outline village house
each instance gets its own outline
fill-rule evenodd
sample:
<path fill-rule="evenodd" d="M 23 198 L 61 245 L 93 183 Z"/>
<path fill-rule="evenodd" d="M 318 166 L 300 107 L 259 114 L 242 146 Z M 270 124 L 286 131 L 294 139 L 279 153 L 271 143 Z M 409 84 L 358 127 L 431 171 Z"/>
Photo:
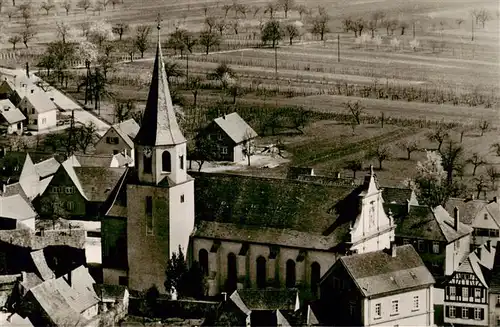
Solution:
<path fill-rule="evenodd" d="M 116 193 L 117 187 L 121 182 L 125 176 L 126 168 L 92 167 L 86 167 L 74 166 L 75 160 L 65 160 L 55 173 L 45 191 L 33 202 L 35 207 L 40 214 L 41 218 L 52 218 L 53 214 L 62 217 L 80 220 L 96 220 L 102 212 L 107 211 L 104 207 L 109 199 Z"/>
<path fill-rule="evenodd" d="M 59 168 L 60 164 L 58 160 L 52 155 L 41 154 L 43 155 L 26 153 L 21 172 L 18 179 L 23 191 L 31 202 L 37 197 L 44 193 L 53 176 Z"/>
<path fill-rule="evenodd" d="M 197 135 L 197 143 L 203 138 L 210 140 L 216 149 L 216 153 L 214 155 L 214 161 L 222 161 L 239 162 L 246 159 L 245 150 L 245 145 L 247 142 L 251 142 L 258 136 L 256 132 L 240 117 L 238 113 L 234 112 L 215 119 Z"/>
<path fill-rule="evenodd" d="M 320 282 L 320 301 L 330 308 L 329 317 L 322 317 L 329 320 L 319 322 L 327 325 L 350 326 L 434 326 L 434 314 L 433 289 L 434 279 L 417 253 L 411 245 L 397 246 L 393 245 L 391 249 L 341 257 L 325 274 Z"/>
<path fill-rule="evenodd" d="M 104 135 L 99 140 L 95 145 L 95 154 L 104 154 L 113 155 L 122 154 L 123 156 L 131 158 L 132 163 L 128 165 L 133 166 L 134 160 L 134 143 L 133 141 L 139 131 L 140 127 L 134 119 L 128 119 L 128 120 L 112 125 Z"/>
<path fill-rule="evenodd" d="M 474 229 L 471 239 L 471 248 L 474 248 L 483 244 L 488 240 L 494 243 L 500 240 L 500 204 L 496 195 L 491 201 L 475 199 L 465 199 L 452 198 L 448 200 L 445 206 L 448 212 L 452 213 L 455 207 L 459 209 L 460 215 L 460 221 Z"/>
<path fill-rule="evenodd" d="M 408 244 L 412 244 L 435 277 L 439 278 L 453 273 L 460 263 L 469 252 L 470 241 L 472 228 L 460 222 L 458 209 L 456 210 L 453 219 L 443 207 L 439 206 L 432 210 L 429 206 L 411 205 L 409 202 L 407 206 L 390 206 L 394 216 L 397 225 L 396 232 L 396 244 L 401 245 Z"/>
<path fill-rule="evenodd" d="M 276 289 L 260 290 L 254 290 L 246 289 L 244 290 L 237 290 L 232 293 L 229 298 L 223 305 L 221 312 L 213 325 L 252 326 L 290 326 L 290 322 L 286 318 L 289 314 L 293 314 L 300 309 L 299 291 L 295 290 L 280 290 Z"/>
<path fill-rule="evenodd" d="M 99 299 L 93 288 L 95 282 L 88 272 L 87 268 L 80 266 L 66 275 L 55 279 L 49 279 L 38 285 L 30 289 L 23 299 L 19 312 L 21 316 L 26 317 L 37 326 L 85 326 L 87 322 L 98 314 L 98 309 Z"/>
<path fill-rule="evenodd" d="M 32 83 L 29 79 L 24 76 L 16 77 L 9 79 L 5 77 L 3 81 L 0 84 L 0 99 L 8 99 L 17 107 L 20 102 L 24 96 L 28 93 L 28 87 L 33 89 L 38 87 Z"/>
<path fill-rule="evenodd" d="M 19 194 L 7 196 L 0 196 L 0 230 L 7 230 L 27 228 L 33 231 L 35 230 L 35 219 L 37 214 L 29 202 Z"/>
<path fill-rule="evenodd" d="M 496 307 L 498 300 L 493 294 L 489 294 L 489 287 L 492 280 L 492 275 L 495 261 L 498 261 L 497 248 L 498 244 L 487 241 L 486 243 L 478 247 L 465 258 L 459 266 L 447 280 L 445 284 L 444 303 L 444 322 L 450 324 L 457 326 L 496 326 L 497 322 L 496 317 Z"/>
<path fill-rule="evenodd" d="M 18 105 L 18 107 L 24 114 L 27 118 L 27 129 L 32 130 L 39 131 L 51 128 L 56 127 L 57 123 L 57 117 L 58 109 L 49 96 L 45 92 L 30 90 L 21 100 Z"/>
<path fill-rule="evenodd" d="M 119 168 L 123 168 L 131 166 L 133 162 L 132 158 L 121 153 L 112 155 L 104 154 L 77 154 L 72 156 L 68 158 L 72 163 L 73 166 L 88 167 Z"/>
<path fill-rule="evenodd" d="M 0 101 L 0 133 L 5 134 L 16 134 L 21 135 L 23 132 L 23 122 L 27 119 L 20 110 L 16 108 L 10 100 L 5 99 Z"/>

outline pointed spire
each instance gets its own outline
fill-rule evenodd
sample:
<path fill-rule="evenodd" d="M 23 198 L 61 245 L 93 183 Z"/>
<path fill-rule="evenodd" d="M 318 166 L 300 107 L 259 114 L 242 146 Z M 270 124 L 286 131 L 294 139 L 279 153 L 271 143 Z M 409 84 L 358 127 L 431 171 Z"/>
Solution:
<path fill-rule="evenodd" d="M 181 131 L 178 124 L 171 98 L 165 70 L 161 48 L 160 32 L 161 28 L 161 21 L 159 13 L 157 23 L 158 35 L 157 49 L 149 92 L 145 110 L 141 127 L 135 139 L 136 143 L 141 145 L 156 146 L 165 146 L 181 144 L 187 142 Z"/>
<path fill-rule="evenodd" d="M 374 174 L 373 164 L 370 164 L 370 175 L 373 176 Z"/>

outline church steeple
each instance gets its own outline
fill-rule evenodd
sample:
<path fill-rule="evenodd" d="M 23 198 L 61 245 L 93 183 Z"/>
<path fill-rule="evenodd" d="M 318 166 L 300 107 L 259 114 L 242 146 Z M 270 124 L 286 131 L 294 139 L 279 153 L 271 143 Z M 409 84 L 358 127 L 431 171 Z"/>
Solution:
<path fill-rule="evenodd" d="M 171 98 L 164 65 L 161 48 L 160 35 L 160 20 L 158 17 L 158 37 L 156 54 L 150 87 L 141 127 L 135 139 L 135 143 L 144 146 L 172 146 L 187 142 L 181 131 L 178 124 Z"/>

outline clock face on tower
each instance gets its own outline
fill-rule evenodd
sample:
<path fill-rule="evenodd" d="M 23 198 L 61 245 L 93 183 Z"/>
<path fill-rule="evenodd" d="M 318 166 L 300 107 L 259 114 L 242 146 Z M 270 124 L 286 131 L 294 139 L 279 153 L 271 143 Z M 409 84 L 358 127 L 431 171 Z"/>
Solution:
<path fill-rule="evenodd" d="M 151 158 L 152 153 L 152 149 L 149 147 L 145 147 L 144 150 L 144 155 L 149 158 L 150 156 Z"/>

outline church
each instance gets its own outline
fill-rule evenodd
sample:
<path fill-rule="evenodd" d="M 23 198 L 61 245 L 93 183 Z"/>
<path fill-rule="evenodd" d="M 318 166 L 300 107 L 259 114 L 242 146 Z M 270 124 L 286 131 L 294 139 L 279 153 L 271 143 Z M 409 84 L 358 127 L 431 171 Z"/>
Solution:
<path fill-rule="evenodd" d="M 371 252 L 390 247 L 395 237 L 395 223 L 390 211 L 383 203 L 406 206 L 411 200 L 405 189 L 380 188 L 372 167 L 361 185 L 332 185 L 296 180 L 204 173 L 186 173 L 186 140 L 179 127 L 172 104 L 163 61 L 159 35 L 151 83 L 142 125 L 134 141 L 136 164 L 128 169 L 127 175 L 102 221 L 102 258 L 104 283 L 127 285 L 130 289 L 142 291 L 154 285 L 163 293 L 167 261 L 180 247 L 190 261 L 198 261 L 207 277 L 208 295 L 216 295 L 223 291 L 230 292 L 238 288 L 295 287 L 315 293 L 320 279 L 339 257 L 347 254 Z"/>

